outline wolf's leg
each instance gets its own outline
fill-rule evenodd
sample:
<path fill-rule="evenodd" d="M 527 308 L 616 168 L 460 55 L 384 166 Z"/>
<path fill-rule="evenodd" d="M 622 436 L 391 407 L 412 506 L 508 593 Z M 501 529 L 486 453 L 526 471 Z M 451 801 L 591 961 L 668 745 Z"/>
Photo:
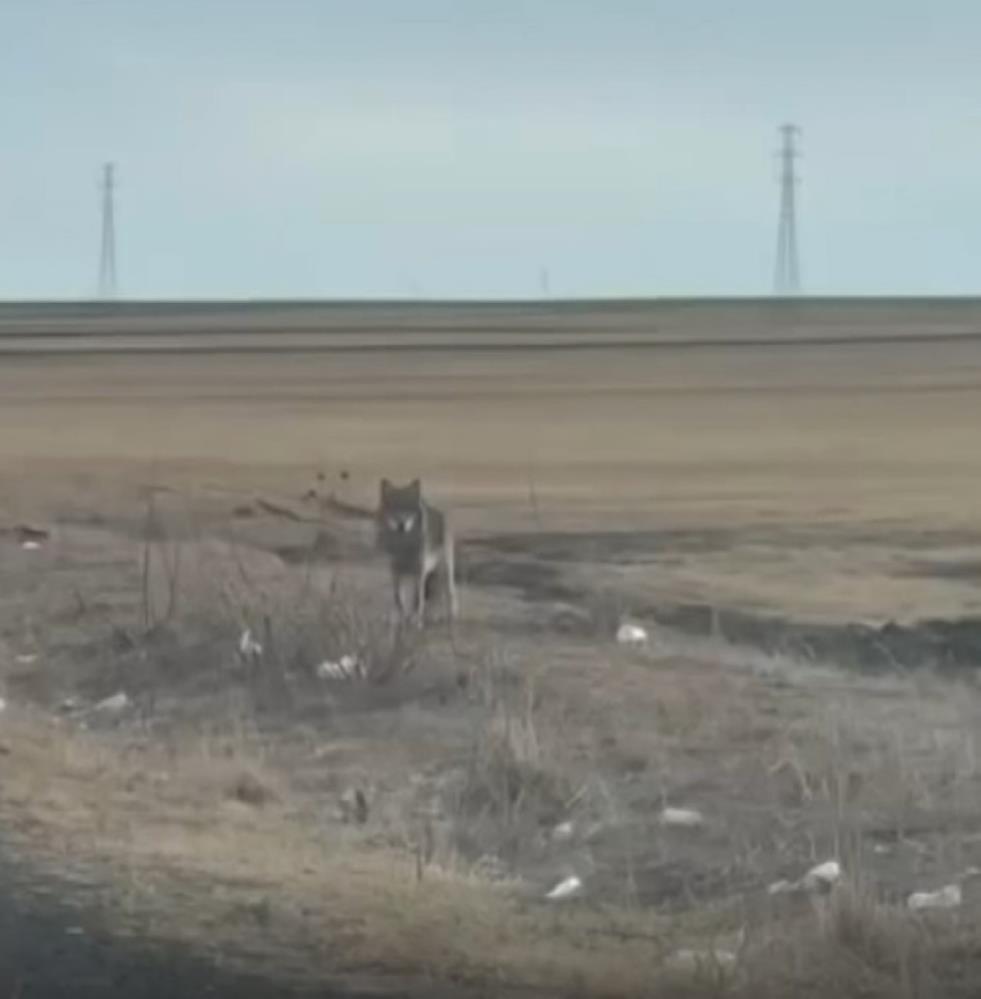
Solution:
<path fill-rule="evenodd" d="M 426 591 L 426 576 L 425 567 L 423 563 L 420 567 L 415 580 L 416 589 L 415 596 L 417 623 L 420 628 L 423 626 L 424 622 Z"/>
<path fill-rule="evenodd" d="M 393 593 L 394 601 L 398 614 L 400 620 L 404 618 L 405 612 L 402 597 L 401 577 L 397 571 L 393 568 L 392 575 Z"/>
<path fill-rule="evenodd" d="M 459 612 L 459 605 L 455 577 L 455 546 L 452 539 L 449 539 L 445 549 L 444 558 L 444 568 L 446 576 L 445 583 L 448 613 L 451 620 L 457 617 Z"/>

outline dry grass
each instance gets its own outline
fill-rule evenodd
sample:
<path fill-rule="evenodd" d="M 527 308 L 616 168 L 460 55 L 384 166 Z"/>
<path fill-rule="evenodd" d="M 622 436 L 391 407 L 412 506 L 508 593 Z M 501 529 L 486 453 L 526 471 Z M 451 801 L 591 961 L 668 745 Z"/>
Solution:
<path fill-rule="evenodd" d="M 6 778 L 0 793 L 0 810 L 22 860 L 51 875 L 99 883 L 117 931 L 156 940 L 174 940 L 254 966 L 258 961 L 296 978 L 317 977 L 325 963 L 337 976 L 370 968 L 392 975 L 545 989 L 558 995 L 621 996 L 765 996 L 796 995 L 924 999 L 961 995 L 958 984 L 978 959 L 972 928 L 957 917 L 923 921 L 877 899 L 871 890 L 846 883 L 829 897 L 761 922 L 737 940 L 738 918 L 724 910 L 668 919 L 655 913 L 584 906 L 550 908 L 523 900 L 519 883 L 490 881 L 466 865 L 431 861 L 422 878 L 411 851 L 374 847 L 352 827 L 322 825 L 306 817 L 287 776 L 271 767 L 254 735 L 241 730 L 165 753 L 145 747 L 127 753 L 107 737 L 74 732 L 64 723 L 18 711 L 5 717 Z M 522 795 L 539 793 L 541 757 L 526 721 L 513 729 L 496 718 L 486 734 Z M 515 757 L 527 768 L 522 779 L 514 776 Z M 685 950 L 695 959 L 678 963 Z"/>
<path fill-rule="evenodd" d="M 336 973 L 374 968 L 397 974 L 539 986 L 594 995 L 639 995 L 661 964 L 675 931 L 653 915 L 538 911 L 520 904 L 506 886 L 493 885 L 475 876 L 432 866 L 420 882 L 412 855 L 370 848 L 340 827 L 325 831 L 292 812 L 289 790 L 243 747 L 235 760 L 196 747 L 175 759 L 148 751 L 127 759 L 100 738 L 72 733 L 62 724 L 26 714 L 9 717 L 5 735 L 12 776 L 0 794 L 4 814 L 15 830 L 21 855 L 39 868 L 63 877 L 67 870 L 99 869 L 116 901 L 122 898 L 131 933 L 151 919 L 157 935 L 216 950 L 251 950 L 253 958 L 276 956 L 286 968 L 306 963 L 309 975 L 326 955 Z M 224 918 L 230 909 L 267 902 L 276 916 L 257 933 Z M 166 901 L 195 882 L 192 907 L 169 908 Z M 242 801 L 243 774 L 265 793 Z"/>
<path fill-rule="evenodd" d="M 928 569 L 974 551 L 981 486 L 975 436 L 977 343 L 939 351 L 927 345 L 723 350 L 639 354 L 436 354 L 422 358 L 295 356 L 19 361 L 0 372 L 0 405 L 19 407 L 0 445 L 0 492 L 6 519 L 61 523 L 48 562 L 7 563 L 15 598 L 0 600 L 7 660 L 30 638 L 45 668 L 28 678 L 54 699 L 56 663 L 93 699 L 124 686 L 138 702 L 137 716 L 98 733 L 18 707 L 4 713 L 0 815 L 22 861 L 97 899 L 118 933 L 179 942 L 227 960 L 307 979 L 368 969 L 502 990 L 511 985 L 582 996 L 836 996 L 840 999 L 966 999 L 978 972 L 976 899 L 939 918 L 913 917 L 903 905 L 908 890 L 937 888 L 980 862 L 979 691 L 932 678 L 868 680 L 724 645 L 656 634 L 651 650 L 620 650 L 609 640 L 621 616 L 647 606 L 686 601 L 839 622 L 978 612 L 975 580 Z M 370 505 L 378 477 L 421 474 L 431 495 L 451 506 L 461 533 L 525 532 L 636 527 L 657 535 L 650 551 L 629 550 L 619 563 L 596 537 L 546 565 L 588 591 L 565 634 L 546 626 L 556 608 L 470 585 L 456 651 L 441 633 L 398 644 L 387 626 L 382 573 L 355 562 L 286 568 L 272 555 L 279 527 L 230 519 L 258 495 L 298 499 L 316 467 L 346 478 L 347 499 Z M 768 899 L 765 885 L 834 855 L 848 880 L 826 901 Z M 350 653 L 370 666 L 359 702 L 314 677 L 315 664 Z M 665 831 L 656 821 L 664 804 L 701 807 L 708 819 L 701 831 Z M 541 900 L 567 866 L 584 875 L 584 898 L 558 907 Z M 370 817 L 347 822 L 342 797 L 364 787 Z M 566 854 L 549 837 L 564 820 L 577 828 Z M 252 658 L 236 651 L 246 627 L 264 649 Z M 146 484 L 171 488 L 147 517 Z"/>

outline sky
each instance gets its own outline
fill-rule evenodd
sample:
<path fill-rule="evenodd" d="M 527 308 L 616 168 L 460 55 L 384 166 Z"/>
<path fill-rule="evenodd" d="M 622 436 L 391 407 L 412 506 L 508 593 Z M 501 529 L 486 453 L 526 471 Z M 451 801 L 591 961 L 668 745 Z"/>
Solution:
<path fill-rule="evenodd" d="M 778 214 L 777 126 L 789 120 L 802 127 L 798 210 L 804 290 L 811 294 L 967 294 L 981 292 L 981 4 L 973 0 L 260 0 L 0 0 L 0 299 L 91 298 L 97 289 L 102 163 L 117 163 L 117 285 L 123 298 L 530 298 L 547 289 L 555 297 L 767 294 L 772 290 Z"/>

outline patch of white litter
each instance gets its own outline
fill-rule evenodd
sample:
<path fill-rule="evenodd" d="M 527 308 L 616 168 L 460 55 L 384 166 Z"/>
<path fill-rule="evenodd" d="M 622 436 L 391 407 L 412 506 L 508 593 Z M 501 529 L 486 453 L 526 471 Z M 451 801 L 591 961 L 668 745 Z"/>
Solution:
<path fill-rule="evenodd" d="M 910 895 L 907 901 L 908 908 L 913 911 L 936 910 L 941 910 L 957 908 L 962 904 L 962 891 L 959 884 L 950 884 L 936 891 L 930 892 L 916 892 Z"/>
<path fill-rule="evenodd" d="M 577 896 L 582 890 L 582 883 L 579 877 L 575 875 L 571 875 L 562 881 L 546 894 L 545 899 L 552 901 L 561 901 Z"/>
<path fill-rule="evenodd" d="M 239 647 L 239 651 L 245 658 L 251 658 L 261 656 L 263 652 L 263 648 L 261 644 L 255 640 L 250 629 L 245 629 L 240 638 Z"/>
<path fill-rule="evenodd" d="M 659 820 L 661 825 L 686 828 L 695 828 L 704 824 L 705 820 L 703 814 L 694 809 L 669 807 L 662 810 Z"/>
<path fill-rule="evenodd" d="M 616 639 L 619 644 L 626 645 L 642 645 L 648 643 L 648 634 L 645 628 L 635 623 L 629 622 L 622 622 L 619 627 L 616 635 Z"/>

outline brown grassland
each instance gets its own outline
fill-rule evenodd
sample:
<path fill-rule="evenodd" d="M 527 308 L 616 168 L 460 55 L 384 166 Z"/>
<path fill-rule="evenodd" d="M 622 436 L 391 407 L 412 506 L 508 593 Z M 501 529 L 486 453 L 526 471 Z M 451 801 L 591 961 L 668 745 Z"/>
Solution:
<path fill-rule="evenodd" d="M 167 320 L 96 312 L 0 310 L 0 566 L 0 879 L 24 920 L 41 919 L 75 948 L 62 956 L 5 928 L 0 974 L 35 996 L 63 970 L 105 984 L 79 947 L 124 948 L 131 976 L 164 953 L 194 960 L 198 984 L 240 974 L 234 994 L 451 995 L 969 997 L 981 976 L 981 587 L 981 308 L 895 302 L 887 305 L 659 307 L 489 311 L 345 308 L 319 321 L 256 311 L 215 318 L 201 310 Z M 421 479 L 431 501 L 450 510 L 460 541 L 461 616 L 452 631 L 438 614 L 420 635 L 393 628 L 387 575 L 366 523 L 307 493 L 370 509 L 380 477 Z M 833 858 L 844 874 L 829 894 L 767 891 Z M 958 883 L 963 901 L 950 911 L 910 912 L 907 896 Z M 368 676 L 326 679 L 316 667 L 350 653 Z M 644 646 L 618 645 L 614 635 L 625 618 L 649 630 Z M 693 829 L 663 823 L 664 807 L 696 809 L 704 819 Z M 571 874 L 582 882 L 575 898 L 550 902 L 544 895 Z M 170 351 L 138 352 L 156 322 Z M 39 548 L 22 546 L 24 524 L 50 532 Z M 238 642 L 247 628 L 263 650 L 243 657 Z M 97 705 L 122 691 L 121 709 Z"/>

